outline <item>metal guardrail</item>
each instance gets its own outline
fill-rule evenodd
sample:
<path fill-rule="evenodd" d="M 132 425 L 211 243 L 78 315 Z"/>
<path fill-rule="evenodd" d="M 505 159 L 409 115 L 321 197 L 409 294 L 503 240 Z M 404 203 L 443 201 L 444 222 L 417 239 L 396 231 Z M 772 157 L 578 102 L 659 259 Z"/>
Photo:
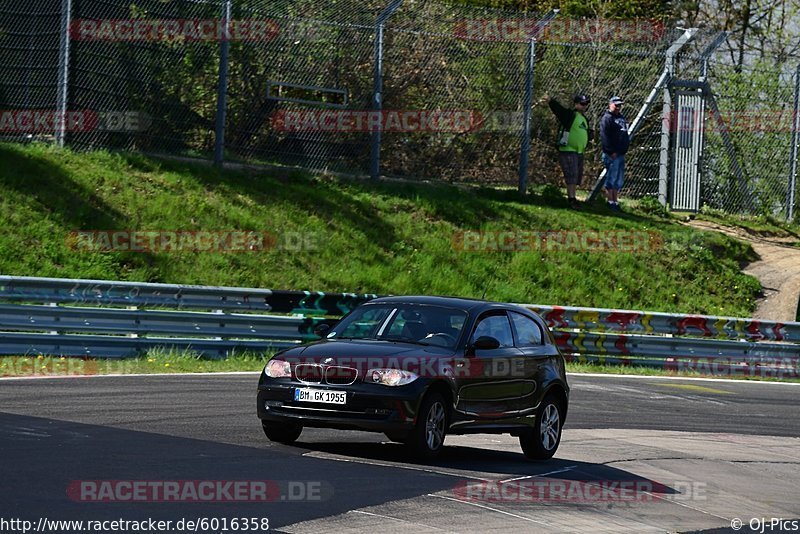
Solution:
<path fill-rule="evenodd" d="M 630 310 L 618 310 L 598 308 L 588 308 L 549 306 L 522 304 L 520 305 L 538 313 L 546 320 L 551 328 L 596 331 L 628 332 L 632 333 L 711 337 L 721 339 L 745 339 L 751 341 L 767 340 L 800 342 L 800 323 L 783 323 L 750 319 L 716 316 L 686 315 Z"/>
<path fill-rule="evenodd" d="M 98 306 L 113 305 L 177 309 L 198 309 L 232 311 L 253 311 L 315 315 L 344 315 L 361 303 L 377 296 L 373 294 L 328 293 L 247 288 L 108 281 L 4 276 L 0 276 L 0 300 L 35 302 L 81 304 Z"/>
<path fill-rule="evenodd" d="M 275 291 L 262 289 L 0 276 L 0 300 L 14 303 L 0 303 L 0 354 L 40 354 L 91 357 L 130 357 L 158 347 L 170 347 L 219 358 L 241 351 L 271 351 L 314 339 L 313 328 L 321 322 L 334 322 L 359 304 L 378 296 L 373 294 L 332 294 L 298 291 Z M 782 323 L 739 318 L 593 308 L 564 307 L 522 304 L 542 315 L 553 331 L 557 343 L 570 360 L 612 364 L 656 366 L 671 369 L 710 369 L 725 373 L 771 370 L 785 376 L 800 376 L 800 323 Z"/>
<path fill-rule="evenodd" d="M 321 322 L 335 322 L 340 317 L 376 295 L 343 293 L 320 293 L 304 291 L 276 291 L 264 289 L 25 277 L 0 276 L 0 301 L 10 301 L 16 304 L 0 304 L 0 354 L 39 354 L 92 357 L 133 357 L 159 346 L 191 351 L 211 357 L 223 357 L 239 351 L 271 351 L 314 339 L 313 328 Z M 280 316 L 271 313 L 294 314 Z"/>
<path fill-rule="evenodd" d="M 633 310 L 549 306 L 521 304 L 542 316 L 553 331 L 557 343 L 570 360 L 617 365 L 630 365 L 701 371 L 705 373 L 800 377 L 800 322 L 785 323 L 730 317 L 674 314 Z"/>

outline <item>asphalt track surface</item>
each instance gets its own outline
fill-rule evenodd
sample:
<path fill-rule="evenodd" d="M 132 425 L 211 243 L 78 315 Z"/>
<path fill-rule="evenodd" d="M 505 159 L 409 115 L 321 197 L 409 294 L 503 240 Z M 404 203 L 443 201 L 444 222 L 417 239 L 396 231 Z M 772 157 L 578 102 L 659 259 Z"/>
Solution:
<path fill-rule="evenodd" d="M 265 438 L 255 415 L 256 374 L 227 375 L 99 377 L 0 381 L 0 527 L 3 519 L 93 520 L 198 519 L 268 518 L 270 530 L 293 532 L 539 532 L 735 532 L 730 521 L 741 518 L 748 533 L 751 518 L 795 520 L 800 516 L 800 387 L 792 384 L 579 375 L 569 376 L 572 389 L 569 414 L 557 458 L 540 464 L 523 458 L 516 439 L 509 436 L 450 436 L 442 459 L 424 465 L 408 458 L 402 445 L 391 443 L 381 434 L 306 428 L 295 446 L 276 445 Z M 89 502 L 67 491 L 76 481 L 276 481 L 280 494 L 272 494 L 273 502 Z M 558 493 L 557 488 L 615 487 L 614 482 L 639 488 L 632 494 Z M 482 490 L 497 489 L 500 480 L 521 490 L 500 495 L 488 491 L 464 494 L 465 483 L 483 483 Z M 788 522 L 783 531 L 800 531 L 800 522 Z M 6 523 L 1 532 L 16 532 Z"/>

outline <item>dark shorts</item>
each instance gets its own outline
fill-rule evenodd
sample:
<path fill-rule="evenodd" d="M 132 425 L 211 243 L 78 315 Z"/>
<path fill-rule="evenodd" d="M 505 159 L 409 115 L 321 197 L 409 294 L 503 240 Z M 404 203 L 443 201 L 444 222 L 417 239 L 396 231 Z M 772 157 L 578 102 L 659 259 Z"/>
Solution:
<path fill-rule="evenodd" d="M 571 185 L 581 185 L 584 169 L 584 155 L 573 152 L 567 152 L 561 151 L 559 154 L 559 160 L 564 176 L 565 183 Z"/>

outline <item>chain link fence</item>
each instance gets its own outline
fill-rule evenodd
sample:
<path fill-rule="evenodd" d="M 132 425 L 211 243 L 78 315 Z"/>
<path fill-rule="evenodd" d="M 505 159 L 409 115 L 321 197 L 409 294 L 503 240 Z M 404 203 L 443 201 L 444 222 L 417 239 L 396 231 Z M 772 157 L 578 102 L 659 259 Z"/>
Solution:
<path fill-rule="evenodd" d="M 317 2 L 276 0 L 270 1 L 232 2 L 233 20 L 264 21 L 269 30 L 265 39 L 231 39 L 230 44 L 230 69 L 227 81 L 227 109 L 225 127 L 225 159 L 273 163 L 319 169 L 327 168 L 347 172 L 358 172 L 368 140 L 361 132 L 294 131 L 291 118 L 308 109 L 369 109 L 369 84 L 372 68 L 373 29 L 368 22 L 376 15 L 367 8 Z"/>
<path fill-rule="evenodd" d="M 68 144 L 82 148 L 96 147 L 204 155 L 213 148 L 219 54 L 219 44 L 216 37 L 221 11 L 220 2 L 196 0 L 164 3 L 160 0 L 137 0 L 133 2 L 111 1 L 75 2 L 70 23 L 68 110 L 88 110 L 90 125 L 67 133 Z M 198 33 L 205 23 L 212 25 L 206 37 Z M 168 25 L 171 20 L 184 25 L 176 30 Z M 131 21 L 130 29 L 123 25 L 123 21 Z M 175 39 L 166 34 L 174 30 Z"/>
<path fill-rule="evenodd" d="M 17 4 L 5 3 L 0 4 L 0 69 L 4 73 L 0 82 L 0 109 L 17 109 L 22 110 L 45 109 L 54 110 L 57 106 L 59 64 L 60 22 L 62 18 L 62 3 L 49 0 L 31 0 Z M 23 140 L 31 137 L 30 133 L 5 127 L 0 133 L 4 140 Z M 43 132 L 53 138 L 54 130 Z"/>
<path fill-rule="evenodd" d="M 787 72 L 778 65 L 753 65 L 741 69 L 719 62 L 709 64 L 709 82 L 724 126 L 712 117 L 706 119 L 706 146 L 703 159 L 703 204 L 729 212 L 777 216 L 785 216 L 789 198 L 793 156 L 792 151 L 795 110 L 795 72 Z M 729 140 L 724 139 L 726 133 Z"/>
<path fill-rule="evenodd" d="M 684 33 L 655 20 L 614 21 L 565 19 L 545 13 L 517 13 L 411 0 L 341 0 L 332 4 L 309 0 L 34 0 L 0 7 L 0 64 L 5 74 L 0 83 L 0 109 L 4 110 L 0 139 L 57 141 L 80 149 L 107 148 L 292 166 L 362 175 L 382 175 L 508 186 L 561 183 L 555 142 L 558 126 L 544 99 L 549 94 L 569 107 L 576 91 L 592 96 L 589 119 L 597 134 L 587 153 L 584 187 L 591 190 L 602 170 L 597 125 L 611 95 L 625 97 L 627 122 L 639 119 L 627 162 L 625 197 L 658 197 L 672 173 L 663 138 L 665 87 L 656 87 L 665 70 L 669 47 Z M 717 33 L 700 31 L 682 51 L 670 77 L 708 81 L 706 101 L 713 99 L 725 126 L 705 107 L 703 153 L 699 163 L 701 204 L 731 212 L 788 215 L 797 197 L 789 191 L 796 172 L 796 73 L 771 65 L 754 65 L 737 73 L 718 56 L 702 56 Z"/>

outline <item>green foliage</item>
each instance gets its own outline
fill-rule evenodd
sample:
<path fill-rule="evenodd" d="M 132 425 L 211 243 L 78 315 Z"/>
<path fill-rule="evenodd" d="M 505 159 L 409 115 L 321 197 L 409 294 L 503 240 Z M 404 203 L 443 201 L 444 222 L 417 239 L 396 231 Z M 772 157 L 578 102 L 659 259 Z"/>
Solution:
<path fill-rule="evenodd" d="M 560 16 L 583 17 L 598 17 L 622 19 L 639 18 L 659 18 L 669 14 L 671 5 L 668 0 L 626 0 L 613 2 L 605 0 L 462 0 L 452 3 L 481 7 L 486 7 L 513 10 L 548 11 L 552 9 L 560 9 Z"/>
<path fill-rule="evenodd" d="M 756 216 L 736 214 L 731 214 L 721 210 L 712 208 L 708 206 L 704 206 L 698 216 L 699 219 L 706 220 L 728 226 L 740 227 L 753 234 L 766 236 L 789 237 L 794 237 L 800 239 L 800 221 L 788 222 L 784 219 L 779 219 L 772 216 Z"/>
<path fill-rule="evenodd" d="M 669 218 L 669 214 L 666 208 L 659 202 L 657 198 L 651 196 L 647 196 L 639 200 L 637 206 L 639 210 L 651 216 L 664 219 Z"/>

